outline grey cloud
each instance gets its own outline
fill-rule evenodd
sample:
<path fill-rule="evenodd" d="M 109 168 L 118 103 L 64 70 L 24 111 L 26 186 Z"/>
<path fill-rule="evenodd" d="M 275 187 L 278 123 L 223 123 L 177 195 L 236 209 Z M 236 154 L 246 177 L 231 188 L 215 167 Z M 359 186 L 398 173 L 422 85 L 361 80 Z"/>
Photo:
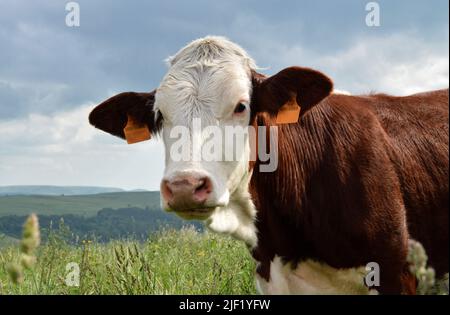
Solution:
<path fill-rule="evenodd" d="M 426 36 L 431 49 L 444 38 L 443 26 L 448 26 L 447 1 L 436 0 L 433 7 L 422 1 L 379 1 L 382 8 L 382 28 L 368 29 L 364 24 L 366 0 L 352 0 L 344 2 L 320 1 L 249 1 L 158 1 L 146 2 L 134 0 L 130 1 L 80 0 L 81 14 L 81 28 L 68 28 L 64 23 L 65 14 L 64 1 L 45 0 L 37 2 L 18 0 L 4 0 L 0 5 L 0 46 L 0 61 L 0 82 L 17 82 L 22 84 L 23 89 L 0 86 L 0 119 L 7 119 L 33 112 L 55 112 L 78 106 L 88 101 L 99 102 L 111 92 L 130 90 L 149 90 L 156 86 L 165 72 L 165 67 L 162 60 L 175 52 L 188 41 L 207 34 L 225 35 L 238 42 L 250 51 L 259 64 L 274 70 L 284 65 L 277 52 L 282 48 L 300 47 L 311 54 L 327 55 L 347 49 L 358 38 L 374 35 L 380 37 L 407 29 L 418 29 L 420 36 Z M 34 87 L 34 82 L 65 87 L 54 91 Z M 307 64 L 310 60 L 300 54 L 293 61 Z M 15 102 L 15 106 L 8 106 L 9 102 Z"/>

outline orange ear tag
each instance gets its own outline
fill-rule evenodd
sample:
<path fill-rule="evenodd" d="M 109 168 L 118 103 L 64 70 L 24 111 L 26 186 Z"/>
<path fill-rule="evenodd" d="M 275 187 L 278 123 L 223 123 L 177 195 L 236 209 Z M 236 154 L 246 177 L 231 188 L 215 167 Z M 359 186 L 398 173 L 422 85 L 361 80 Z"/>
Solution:
<path fill-rule="evenodd" d="M 279 110 L 277 115 L 276 122 L 278 124 L 282 124 L 297 123 L 298 121 L 301 108 L 300 107 L 295 100 L 296 99 L 292 99 L 292 100 L 283 105 Z"/>
<path fill-rule="evenodd" d="M 127 124 L 123 130 L 128 144 L 131 144 L 148 140 L 151 138 L 151 134 L 149 130 L 147 125 L 138 123 L 129 115 L 128 114 L 128 119 Z"/>

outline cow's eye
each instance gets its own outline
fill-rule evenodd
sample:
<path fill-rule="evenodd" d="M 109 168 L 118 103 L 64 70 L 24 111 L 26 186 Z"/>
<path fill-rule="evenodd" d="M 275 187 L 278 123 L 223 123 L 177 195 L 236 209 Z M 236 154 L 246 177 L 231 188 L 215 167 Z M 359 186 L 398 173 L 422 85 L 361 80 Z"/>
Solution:
<path fill-rule="evenodd" d="M 234 113 L 241 113 L 245 111 L 247 107 L 245 107 L 247 106 L 241 103 L 239 103 L 235 108 Z"/>

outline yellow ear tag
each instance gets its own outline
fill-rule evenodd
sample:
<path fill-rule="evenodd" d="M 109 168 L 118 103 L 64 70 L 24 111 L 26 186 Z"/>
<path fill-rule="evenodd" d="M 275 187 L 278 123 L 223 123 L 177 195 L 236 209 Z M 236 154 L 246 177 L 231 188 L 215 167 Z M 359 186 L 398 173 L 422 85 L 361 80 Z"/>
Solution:
<path fill-rule="evenodd" d="M 277 125 L 278 124 L 282 124 L 297 123 L 298 121 L 301 108 L 300 107 L 295 100 L 296 99 L 292 99 L 281 107 L 278 112 L 276 120 Z"/>
<path fill-rule="evenodd" d="M 123 130 L 128 144 L 131 144 L 139 142 L 148 140 L 151 138 L 151 134 L 149 130 L 147 125 L 139 123 L 135 120 L 129 115 L 128 114 L 128 119 L 127 124 Z"/>

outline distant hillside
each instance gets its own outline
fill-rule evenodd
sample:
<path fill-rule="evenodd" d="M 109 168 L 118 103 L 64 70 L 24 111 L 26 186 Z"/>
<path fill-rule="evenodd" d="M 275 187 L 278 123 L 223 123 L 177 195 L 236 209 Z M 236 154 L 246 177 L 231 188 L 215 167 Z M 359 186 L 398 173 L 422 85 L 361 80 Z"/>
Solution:
<path fill-rule="evenodd" d="M 26 196 L 21 195 L 13 196 L 0 196 L 0 217 L 8 215 L 27 215 L 33 212 L 39 215 L 59 215 L 70 214 L 88 216 L 95 216 L 100 209 L 109 208 L 113 209 L 135 207 L 145 209 L 160 211 L 160 197 L 159 192 L 117 192 L 115 193 L 110 193 L 90 195 L 72 196 L 36 196 L 38 195 Z"/>
<path fill-rule="evenodd" d="M 5 195 L 51 195 L 55 196 L 62 195 L 86 195 L 104 193 L 119 192 L 123 192 L 124 190 L 120 188 L 110 187 L 83 186 L 60 186 L 38 185 L 17 185 L 15 186 L 0 186 L 0 196 Z"/>
<path fill-rule="evenodd" d="M 41 232 L 41 237 L 43 241 L 48 241 L 50 230 L 62 232 L 58 234 L 65 239 L 72 242 L 81 239 L 95 239 L 101 242 L 117 239 L 130 238 L 142 240 L 146 240 L 151 233 L 167 228 L 174 229 L 181 229 L 183 226 L 192 225 L 198 229 L 202 229 L 202 225 L 197 222 L 187 222 L 174 215 L 161 210 L 157 210 L 143 209 L 135 207 L 127 207 L 129 208 L 111 209 L 103 209 L 97 212 L 95 216 L 91 216 L 87 217 L 73 214 L 57 215 L 38 215 Z M 0 233 L 6 234 L 6 237 L 0 237 L 0 243 L 3 238 L 5 243 L 8 244 L 21 237 L 23 225 L 27 216 L 10 215 L 0 217 Z M 70 232 L 58 229 L 62 219 L 64 223 L 64 226 L 69 228 Z"/>
<path fill-rule="evenodd" d="M 0 241 L 0 245 L 9 244 L 22 235 L 22 227 L 28 214 L 36 213 L 39 219 L 42 236 L 44 240 L 48 237 L 50 227 L 57 228 L 61 219 L 70 229 L 69 240 L 73 241 L 73 237 L 95 239 L 99 241 L 106 241 L 128 237 L 144 240 L 152 233 L 164 228 L 179 229 L 187 225 L 193 225 L 200 230 L 203 226 L 198 222 L 189 222 L 182 220 L 175 215 L 164 211 L 160 207 L 160 197 L 159 192 L 117 192 L 111 193 L 88 195 L 64 196 L 46 196 L 32 195 L 0 196 L 0 235 L 4 234 Z"/>
<path fill-rule="evenodd" d="M 19 241 L 18 239 L 8 236 L 0 232 L 0 250 L 2 247 L 6 247 L 8 246 L 17 244 Z"/>

